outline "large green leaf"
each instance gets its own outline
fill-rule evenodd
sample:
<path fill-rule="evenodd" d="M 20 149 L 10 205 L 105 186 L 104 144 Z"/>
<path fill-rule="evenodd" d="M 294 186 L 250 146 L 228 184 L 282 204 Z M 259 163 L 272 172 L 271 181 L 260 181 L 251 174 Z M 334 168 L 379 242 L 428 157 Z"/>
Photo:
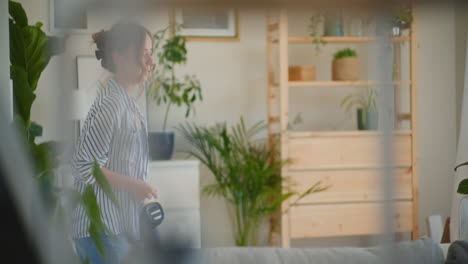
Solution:
<path fill-rule="evenodd" d="M 31 142 L 34 142 L 36 137 L 38 137 L 42 136 L 43 132 L 43 127 L 38 124 L 32 121 L 29 130 L 29 138 Z"/>
<path fill-rule="evenodd" d="M 10 67 L 11 73 L 11 77 L 13 81 L 13 96 L 14 100 L 15 110 L 20 116 L 23 121 L 24 121 L 25 129 L 29 130 L 30 122 L 30 114 L 32 105 L 36 97 L 29 85 L 28 80 L 28 75 L 24 69 L 13 65 Z"/>
<path fill-rule="evenodd" d="M 33 91 L 36 89 L 39 78 L 41 74 L 47 65 L 50 59 L 47 51 L 48 45 L 47 47 L 48 38 L 41 29 L 41 24 L 39 23 L 34 26 L 23 26 L 14 23 L 14 21 L 10 20 L 10 61 L 12 65 L 22 68 L 26 72 L 28 73 L 28 83 Z"/>
<path fill-rule="evenodd" d="M 107 227 L 102 221 L 100 209 L 94 190 L 92 185 L 88 185 L 85 189 L 82 195 L 82 204 L 88 217 L 90 221 L 90 226 L 89 224 L 88 231 L 93 241 L 102 255 L 105 256 L 104 248 L 102 238 L 99 233 L 103 232 L 113 236 L 114 236 Z"/>
<path fill-rule="evenodd" d="M 107 180 L 107 179 L 103 173 L 97 161 L 94 161 L 93 170 L 93 174 L 98 184 L 109 198 L 114 204 L 117 208 L 119 205 L 112 190 L 111 186 Z"/>
<path fill-rule="evenodd" d="M 100 232 L 99 228 L 95 223 L 91 222 L 88 228 L 88 233 L 89 231 L 90 236 L 99 252 L 103 257 L 105 260 L 106 256 L 105 245 L 103 240 L 101 236 L 100 237 Z"/>
<path fill-rule="evenodd" d="M 28 19 L 25 11 L 21 4 L 16 2 L 10 1 L 9 2 L 9 13 L 14 22 L 20 26 L 23 27 L 28 25 Z"/>
<path fill-rule="evenodd" d="M 459 183 L 457 191 L 459 194 L 468 195 L 468 179 L 464 179 Z"/>

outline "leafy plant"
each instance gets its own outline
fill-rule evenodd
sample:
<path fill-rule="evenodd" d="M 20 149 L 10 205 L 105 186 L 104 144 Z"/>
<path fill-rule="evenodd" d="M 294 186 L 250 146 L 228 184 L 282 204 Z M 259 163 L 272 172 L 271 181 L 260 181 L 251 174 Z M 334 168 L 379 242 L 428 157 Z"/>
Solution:
<path fill-rule="evenodd" d="M 468 195 L 468 179 L 463 179 L 459 184 L 457 189 L 457 193 L 465 195 Z M 459 167 L 468 165 L 468 161 L 466 162 L 464 162 L 456 166 L 454 170 L 456 171 Z"/>
<path fill-rule="evenodd" d="M 281 186 L 292 186 L 280 176 L 281 167 L 287 162 L 272 158 L 278 154 L 276 149 L 271 149 L 264 143 L 253 139 L 257 134 L 265 129 L 265 124 L 261 121 L 247 129 L 242 118 L 240 122 L 229 129 L 225 123 L 218 123 L 212 127 L 201 127 L 194 124 L 180 125 L 178 129 L 194 148 L 190 153 L 208 167 L 215 177 L 216 183 L 204 187 L 203 191 L 206 195 L 223 197 L 228 203 L 230 212 L 234 217 L 233 230 L 235 237 L 235 243 L 239 246 L 256 245 L 260 224 L 269 216 L 278 211 L 282 203 L 292 197 L 298 197 L 295 202 L 312 193 L 325 190 L 317 183 L 302 194 L 288 190 L 283 191 Z"/>
<path fill-rule="evenodd" d="M 62 220 L 61 218 L 63 211 L 62 202 L 66 196 L 76 204 L 81 203 L 85 208 L 90 220 L 89 230 L 92 238 L 100 251 L 104 254 L 104 247 L 99 232 L 108 230 L 101 220 L 100 211 L 92 186 L 88 186 L 82 195 L 72 190 L 57 188 L 54 184 L 56 176 L 55 171 L 59 164 L 58 158 L 61 152 L 58 142 L 45 142 L 40 144 L 36 144 L 36 138 L 42 136 L 43 128 L 38 124 L 31 121 L 30 117 L 32 105 L 36 97 L 35 93 L 39 79 L 43 71 L 48 64 L 52 56 L 63 50 L 63 40 L 56 37 L 48 37 L 41 29 L 42 23 L 38 22 L 34 25 L 29 25 L 27 15 L 21 4 L 13 1 L 9 1 L 10 62 L 10 71 L 13 82 L 14 122 L 17 129 L 23 137 L 25 145 L 29 152 L 34 163 L 35 173 L 35 180 L 39 186 L 46 203 L 58 222 Z M 109 196 L 113 197 L 108 184 L 99 167 L 95 161 L 93 173 L 98 183 Z"/>
<path fill-rule="evenodd" d="M 366 94 L 350 94 L 343 98 L 343 99 L 340 104 L 340 107 L 344 107 L 346 112 L 349 113 L 354 105 L 356 105 L 360 108 L 361 108 L 366 112 L 370 110 L 377 110 L 377 106 L 376 102 L 377 96 L 375 89 L 369 87 Z"/>
<path fill-rule="evenodd" d="M 400 10 L 394 15 L 394 24 L 401 27 L 402 28 L 408 28 L 411 24 L 413 20 L 412 11 L 411 13 L 411 8 L 404 8 Z"/>
<path fill-rule="evenodd" d="M 326 45 L 328 43 L 320 36 L 319 35 L 318 26 L 322 23 L 323 23 L 324 18 L 322 15 L 318 14 L 318 15 L 311 16 L 309 20 L 310 22 L 308 26 L 309 32 L 309 36 L 313 37 L 312 41 L 315 46 L 315 49 L 316 55 L 319 55 L 322 47 Z"/>
<path fill-rule="evenodd" d="M 340 50 L 334 54 L 334 58 L 335 60 L 350 57 L 357 57 L 357 52 L 354 50 L 349 48 L 345 48 L 345 49 Z"/>
<path fill-rule="evenodd" d="M 175 104 L 179 107 L 184 104 L 186 108 L 185 117 L 188 117 L 194 109 L 193 106 L 196 100 L 203 100 L 200 83 L 196 76 L 192 75 L 185 75 L 182 81 L 176 77 L 176 67 L 183 65 L 187 62 L 187 58 L 186 39 L 177 34 L 181 30 L 181 25 L 174 25 L 174 35 L 168 38 L 166 36 L 170 29 L 170 26 L 157 32 L 153 36 L 154 42 L 153 49 L 156 55 L 156 67 L 154 73 L 150 78 L 151 86 L 149 93 L 158 106 L 162 103 L 166 104 L 165 115 L 163 125 L 163 130 L 165 132 L 170 108 Z"/>

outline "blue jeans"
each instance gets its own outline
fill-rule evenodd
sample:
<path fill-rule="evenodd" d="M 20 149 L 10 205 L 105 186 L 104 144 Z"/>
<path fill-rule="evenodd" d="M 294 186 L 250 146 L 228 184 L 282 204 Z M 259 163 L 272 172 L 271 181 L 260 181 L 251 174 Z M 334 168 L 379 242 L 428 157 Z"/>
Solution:
<path fill-rule="evenodd" d="M 104 257 L 100 254 L 91 237 L 87 237 L 75 240 L 75 244 L 77 252 L 82 261 L 88 259 L 90 264 L 112 264 L 121 263 L 128 254 L 130 250 L 130 246 L 124 234 L 117 234 L 115 239 L 101 232 L 101 237 L 104 243 L 106 253 Z"/>

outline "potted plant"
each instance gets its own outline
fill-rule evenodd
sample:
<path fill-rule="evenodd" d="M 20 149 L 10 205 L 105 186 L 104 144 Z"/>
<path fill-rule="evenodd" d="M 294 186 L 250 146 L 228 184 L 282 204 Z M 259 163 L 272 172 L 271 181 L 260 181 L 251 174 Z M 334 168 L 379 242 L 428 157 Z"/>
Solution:
<path fill-rule="evenodd" d="M 356 51 L 350 48 L 346 48 L 338 51 L 334 55 L 334 59 L 332 65 L 332 79 L 335 81 L 356 81 L 360 79 L 360 63 Z"/>
<path fill-rule="evenodd" d="M 400 36 L 402 30 L 409 29 L 413 20 L 413 18 L 412 13 L 410 8 L 404 8 L 400 10 L 394 15 L 393 22 L 393 35 L 396 36 Z"/>
<path fill-rule="evenodd" d="M 349 114 L 353 106 L 357 105 L 357 124 L 359 130 L 376 130 L 378 126 L 378 114 L 376 100 L 376 91 L 370 87 L 367 91 L 367 94 L 351 94 L 345 97 L 341 102 L 340 106 L 345 108 L 345 111 Z"/>
<path fill-rule="evenodd" d="M 312 43 L 314 44 L 315 48 L 316 55 L 319 55 L 321 51 L 321 48 L 326 45 L 327 42 L 322 38 L 323 34 L 323 30 L 319 30 L 319 26 L 324 26 L 324 16 L 320 13 L 310 17 L 308 26 L 309 36 L 313 38 Z"/>
<path fill-rule="evenodd" d="M 307 195 L 324 190 L 319 181 L 302 194 L 292 191 L 282 192 L 284 183 L 280 174 L 281 168 L 287 161 L 273 158 L 279 156 L 274 147 L 268 147 L 264 141 L 253 140 L 255 136 L 267 127 L 262 121 L 247 129 L 242 118 L 238 124 L 229 129 L 225 123 L 219 123 L 212 127 L 201 127 L 194 124 L 180 125 L 179 129 L 194 149 L 188 152 L 193 156 L 200 160 L 213 174 L 216 179 L 215 183 L 204 187 L 203 193 L 213 196 L 220 196 L 228 202 L 228 209 L 234 217 L 233 229 L 236 246 L 257 245 L 260 225 L 272 214 L 279 210 L 283 202 L 295 196 L 297 197 L 293 204 Z"/>
<path fill-rule="evenodd" d="M 42 29 L 42 23 L 38 22 L 34 25 L 29 25 L 27 14 L 20 3 L 9 1 L 10 72 L 13 85 L 14 119 L 15 127 L 23 141 L 32 161 L 35 175 L 34 181 L 38 186 L 41 194 L 48 209 L 46 213 L 53 217 L 53 223 L 63 228 L 65 205 L 66 201 L 70 209 L 78 204 L 82 204 L 90 221 L 88 228 L 92 239 L 100 252 L 104 253 L 104 242 L 99 234 L 101 232 L 110 232 L 101 217 L 100 209 L 93 186 L 89 185 L 82 195 L 76 191 L 57 186 L 56 176 L 59 163 L 60 148 L 59 143 L 50 141 L 41 143 L 36 143 L 36 138 L 42 135 L 43 130 L 41 126 L 31 120 L 31 109 L 36 96 L 36 91 L 40 77 L 52 56 L 59 54 L 64 50 L 64 38 L 47 36 Z M 96 161 L 92 172 L 98 184 L 117 207 L 118 205 L 110 186 Z"/>
<path fill-rule="evenodd" d="M 194 103 L 198 100 L 202 100 L 201 86 L 199 80 L 193 75 L 185 75 L 182 80 L 176 76 L 176 67 L 183 65 L 187 62 L 187 58 L 186 39 L 177 34 L 181 30 L 181 25 L 174 25 L 174 35 L 166 39 L 166 34 L 170 31 L 170 26 L 153 34 L 154 44 L 153 50 L 156 56 L 155 60 L 156 64 L 154 73 L 150 78 L 149 98 L 152 98 L 158 106 L 164 103 L 165 109 L 162 131 L 149 133 L 150 158 L 154 160 L 168 160 L 172 157 L 174 146 L 174 131 L 166 131 L 169 112 L 173 106 L 181 107 L 183 104 L 186 108 L 185 117 L 188 117 L 194 110 Z"/>

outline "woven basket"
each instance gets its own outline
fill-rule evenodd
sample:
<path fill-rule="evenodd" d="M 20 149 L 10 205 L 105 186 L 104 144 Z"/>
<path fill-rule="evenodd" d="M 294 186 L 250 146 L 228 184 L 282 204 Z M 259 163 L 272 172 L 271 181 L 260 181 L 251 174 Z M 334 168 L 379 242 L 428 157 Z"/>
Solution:
<path fill-rule="evenodd" d="M 313 66 L 289 66 L 288 70 L 289 74 L 289 81 L 315 81 L 316 79 L 316 68 Z"/>
<path fill-rule="evenodd" d="M 337 59 L 333 60 L 332 71 L 332 79 L 335 81 L 356 81 L 360 79 L 360 66 L 359 59 L 356 57 L 349 57 L 345 58 Z"/>

